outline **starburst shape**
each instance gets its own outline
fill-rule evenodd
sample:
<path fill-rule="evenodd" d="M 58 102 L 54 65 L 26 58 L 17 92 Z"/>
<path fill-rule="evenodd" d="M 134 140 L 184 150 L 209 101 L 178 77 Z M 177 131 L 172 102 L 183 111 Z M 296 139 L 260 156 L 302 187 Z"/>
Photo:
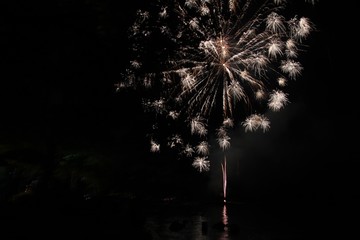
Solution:
<path fill-rule="evenodd" d="M 135 21 L 129 31 L 132 57 L 123 75 L 124 79 L 118 87 L 130 86 L 141 90 L 143 94 L 143 108 L 153 114 L 153 118 L 163 129 L 156 128 L 149 136 L 151 141 L 151 152 L 160 151 L 160 145 L 153 141 L 168 131 L 167 146 L 172 149 L 178 149 L 185 156 L 195 158 L 193 166 L 202 171 L 209 170 L 209 165 L 202 166 L 210 152 L 209 139 L 212 133 L 216 135 L 219 147 L 224 150 L 231 148 L 229 129 L 240 123 L 248 131 L 262 129 L 265 133 L 270 127 L 270 120 L 263 115 L 267 111 L 280 111 L 290 102 L 285 88 L 302 74 L 303 67 L 298 58 L 304 47 L 303 42 L 308 38 L 314 27 L 309 18 L 296 15 L 292 17 L 284 14 L 289 1 L 283 0 L 226 0 L 160 0 L 147 10 L 138 10 Z"/>

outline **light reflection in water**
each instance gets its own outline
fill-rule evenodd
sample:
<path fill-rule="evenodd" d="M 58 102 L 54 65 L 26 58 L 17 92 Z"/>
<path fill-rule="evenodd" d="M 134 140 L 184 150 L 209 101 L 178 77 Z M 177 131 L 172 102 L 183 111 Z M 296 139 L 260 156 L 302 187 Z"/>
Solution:
<path fill-rule="evenodd" d="M 227 208 L 226 204 L 223 205 L 222 214 L 222 218 L 223 230 L 220 235 L 219 238 L 219 240 L 227 240 L 229 239 L 228 224 L 229 224 L 228 219 Z"/>
<path fill-rule="evenodd" d="M 152 239 L 172 239 L 176 240 L 180 239 L 189 240 L 233 240 L 229 234 L 230 229 L 228 228 L 229 224 L 228 209 L 226 203 L 223 206 L 219 205 L 209 207 L 203 211 L 194 212 L 189 215 L 185 212 L 177 212 L 173 213 L 169 211 L 165 211 L 165 214 L 157 214 L 152 216 L 148 216 L 145 226 L 146 230 L 152 237 Z"/>
<path fill-rule="evenodd" d="M 224 204 L 222 212 L 222 221 L 224 225 L 225 226 L 229 225 L 228 224 L 228 221 L 227 208 L 226 204 Z"/>
<path fill-rule="evenodd" d="M 203 206 L 199 210 L 198 206 L 189 209 L 183 208 L 173 207 L 169 209 L 167 208 L 154 212 L 146 216 L 145 229 L 151 236 L 152 240 L 156 239 L 160 240 L 164 239 L 168 240 L 236 240 L 259 239 L 265 240 L 274 239 L 301 239 L 298 237 L 303 237 L 303 233 L 299 231 L 298 227 L 289 227 L 289 218 L 281 219 L 276 215 L 272 216 L 264 213 L 256 205 L 252 206 L 247 206 L 239 204 L 228 203 L 226 204 L 214 204 Z"/>

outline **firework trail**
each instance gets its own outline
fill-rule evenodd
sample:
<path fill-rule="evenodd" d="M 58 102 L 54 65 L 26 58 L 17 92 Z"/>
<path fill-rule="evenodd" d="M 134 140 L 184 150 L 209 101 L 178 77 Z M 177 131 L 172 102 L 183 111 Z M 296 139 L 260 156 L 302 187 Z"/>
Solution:
<path fill-rule="evenodd" d="M 267 110 L 280 111 L 288 102 L 288 95 L 285 90 L 288 83 L 300 76 L 303 68 L 297 58 L 304 48 L 303 43 L 312 31 L 313 25 L 307 17 L 287 16 L 286 10 L 290 1 L 280 0 L 160 0 L 149 4 L 146 9 L 137 11 L 135 21 L 129 31 L 129 41 L 131 45 L 131 61 L 123 76 L 122 81 L 117 84 L 118 89 L 125 87 L 133 87 L 142 94 L 144 109 L 150 113 L 154 122 L 149 130 L 150 151 L 158 152 L 165 148 L 177 150 L 182 156 L 192 158 L 192 166 L 201 172 L 210 170 L 209 154 L 210 150 L 209 139 L 212 134 L 216 135 L 219 146 L 224 152 L 224 158 L 222 163 L 224 199 L 226 195 L 226 151 L 230 146 L 229 130 L 236 125 L 242 125 L 246 131 L 254 131 L 260 129 L 265 132 L 270 129 L 270 121 L 264 114 Z"/>

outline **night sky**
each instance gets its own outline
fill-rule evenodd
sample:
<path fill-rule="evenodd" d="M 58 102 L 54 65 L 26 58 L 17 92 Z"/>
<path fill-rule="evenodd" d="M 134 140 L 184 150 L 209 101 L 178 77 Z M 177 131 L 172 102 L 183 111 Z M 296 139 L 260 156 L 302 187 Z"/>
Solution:
<path fill-rule="evenodd" d="M 158 159 L 149 153 L 144 130 L 146 123 L 140 104 L 140 96 L 131 91 L 116 93 L 114 87 L 128 60 L 127 29 L 142 1 L 134 0 L 125 5 L 122 1 L 78 0 L 30 1 L 15 0 L 2 2 L 0 6 L 0 63 L 1 67 L 0 106 L 0 146 L 21 146 L 46 159 L 50 156 L 72 153 L 94 154 L 106 159 L 100 174 L 103 188 L 132 191 L 146 195 L 152 191 L 176 193 L 195 193 L 202 185 L 204 190 L 216 195 L 221 186 L 219 166 L 213 165 L 215 170 L 205 174 L 198 173 L 190 164 L 168 159 L 163 156 Z M 339 26 L 346 25 L 341 22 L 337 14 L 339 10 L 335 4 L 320 0 L 318 5 L 304 9 L 316 26 L 316 30 L 307 41 L 308 48 L 302 55 L 303 72 L 301 77 L 292 84 L 289 99 L 291 103 L 282 111 L 269 114 L 272 126 L 268 133 L 245 133 L 243 129 L 237 128 L 232 136 L 232 151 L 229 155 L 229 161 L 232 165 L 229 174 L 229 195 L 243 199 L 278 199 L 289 198 L 301 201 L 312 201 L 329 206 L 340 203 L 353 204 L 359 197 L 359 155 L 356 144 L 358 137 L 357 117 L 358 109 L 355 85 L 358 75 L 350 76 L 352 72 L 358 71 L 350 66 L 351 60 L 344 55 L 353 51 L 352 36 Z"/>

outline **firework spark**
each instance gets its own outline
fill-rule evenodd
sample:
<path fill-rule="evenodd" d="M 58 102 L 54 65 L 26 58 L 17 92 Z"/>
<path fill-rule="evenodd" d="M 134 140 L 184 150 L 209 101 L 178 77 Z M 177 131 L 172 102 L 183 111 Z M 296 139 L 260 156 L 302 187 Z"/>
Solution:
<path fill-rule="evenodd" d="M 208 171 L 210 167 L 210 161 L 206 160 L 206 158 L 204 157 L 196 157 L 193 163 L 191 164 L 201 172 L 204 171 Z"/>
<path fill-rule="evenodd" d="M 117 87 L 132 86 L 144 92 L 144 109 L 154 113 L 154 120 L 167 126 L 173 125 L 178 127 L 164 129 L 161 134 L 155 131 L 150 134 L 151 151 L 156 152 L 160 150 L 160 145 L 154 140 L 167 131 L 171 134 L 166 145 L 172 148 L 178 148 L 183 155 L 193 157 L 193 166 L 201 172 L 210 170 L 210 163 L 207 159 L 210 152 L 208 142 L 211 134 L 216 132 L 219 146 L 224 151 L 230 147 L 229 129 L 240 122 L 246 131 L 253 131 L 259 128 L 266 132 L 270 127 L 270 121 L 262 114 L 252 112 L 255 108 L 279 111 L 289 102 L 285 87 L 293 80 L 300 76 L 303 68 L 297 58 L 303 42 L 309 35 L 313 28 L 311 21 L 305 17 L 289 17 L 284 15 L 289 0 L 262 0 L 258 1 L 248 0 L 160 0 L 155 4 L 151 4 L 147 10 L 137 10 L 136 19 L 129 32 L 132 54 L 132 58 L 124 74 L 124 81 Z M 226 155 L 222 164 L 224 181 L 226 185 Z M 181 125 L 181 133 L 173 133 Z"/>

